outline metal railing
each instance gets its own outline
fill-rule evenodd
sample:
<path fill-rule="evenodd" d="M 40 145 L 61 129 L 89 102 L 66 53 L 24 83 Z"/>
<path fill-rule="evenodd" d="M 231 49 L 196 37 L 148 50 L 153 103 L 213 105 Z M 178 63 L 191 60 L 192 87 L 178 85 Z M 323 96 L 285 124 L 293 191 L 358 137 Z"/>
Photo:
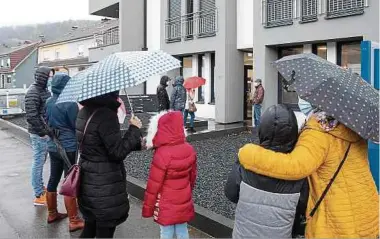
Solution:
<path fill-rule="evenodd" d="M 266 28 L 290 25 L 297 19 L 302 23 L 317 21 L 320 15 L 325 15 L 326 19 L 350 16 L 353 15 L 363 14 L 365 9 L 368 5 L 369 0 L 262 0 L 262 23 Z"/>
<path fill-rule="evenodd" d="M 365 1 L 366 0 L 327 0 L 327 7 L 326 18 L 335 18 L 362 14 L 364 13 Z"/>
<path fill-rule="evenodd" d="M 181 41 L 182 39 L 189 40 L 195 37 L 201 38 L 202 37 L 208 37 L 215 36 L 218 30 L 218 18 L 217 9 L 211 9 L 198 12 L 187 14 L 180 17 L 170 18 L 165 21 L 165 39 L 167 43 Z"/>
<path fill-rule="evenodd" d="M 167 42 L 174 42 L 181 41 L 182 32 L 181 29 L 181 17 L 174 17 L 176 18 L 171 18 L 166 20 L 165 23 L 165 38 Z"/>
<path fill-rule="evenodd" d="M 119 27 L 117 26 L 98 33 L 94 34 L 95 41 L 96 43 L 96 47 L 103 47 L 111 45 L 118 44 L 119 42 Z"/>

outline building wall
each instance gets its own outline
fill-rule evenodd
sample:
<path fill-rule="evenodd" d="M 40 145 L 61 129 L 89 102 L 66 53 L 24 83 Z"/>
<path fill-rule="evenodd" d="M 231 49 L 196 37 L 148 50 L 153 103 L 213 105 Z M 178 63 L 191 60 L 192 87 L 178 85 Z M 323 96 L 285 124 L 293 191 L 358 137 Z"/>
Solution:
<path fill-rule="evenodd" d="M 15 88 L 28 88 L 34 81 L 34 74 L 36 69 L 37 63 L 37 50 L 35 50 L 30 56 L 15 69 L 15 73 L 14 78 L 15 79 L 14 84 Z"/>
<path fill-rule="evenodd" d="M 254 0 L 237 0 L 237 48 L 240 49 L 252 49 L 253 47 L 253 4 Z"/>
<path fill-rule="evenodd" d="M 140 0 L 129 0 L 127 1 L 120 1 L 119 6 L 119 10 L 120 14 L 119 19 L 120 24 L 119 28 L 120 42 L 121 51 L 138 51 L 142 50 L 144 41 L 144 1 Z M 135 87 L 127 89 L 128 94 L 144 94 L 144 84 L 141 84 Z"/>
<path fill-rule="evenodd" d="M 160 1 L 158 0 L 147 0 L 147 44 L 148 50 L 160 50 L 161 46 L 160 36 L 161 32 L 161 23 L 160 25 L 161 19 L 161 8 Z M 148 79 L 147 84 L 147 94 L 156 94 L 156 89 L 160 82 L 160 80 L 161 76 L 155 76 Z"/>
<path fill-rule="evenodd" d="M 261 1 L 254 1 L 253 10 L 254 22 L 254 32 L 253 39 L 255 58 L 255 78 L 261 78 L 266 91 L 266 95 L 264 103 L 264 108 L 278 103 L 278 75 L 276 70 L 271 66 L 271 62 L 277 60 L 278 56 L 277 50 L 279 46 L 290 45 L 304 45 L 304 52 L 310 52 L 311 48 L 309 44 L 315 42 L 327 42 L 327 57 L 329 61 L 336 63 L 337 59 L 336 42 L 343 39 L 356 38 L 361 38 L 374 41 L 379 42 L 379 1 L 369 1 L 369 7 L 366 7 L 364 15 L 352 16 L 327 20 L 324 15 L 318 15 L 318 22 L 300 24 L 298 19 L 294 19 L 293 25 L 270 28 L 265 28 L 262 24 L 262 14 Z"/>
<path fill-rule="evenodd" d="M 38 63 L 40 63 L 46 61 L 52 61 L 57 60 L 56 57 L 55 52 L 59 50 L 59 58 L 60 60 L 65 59 L 70 59 L 80 57 L 79 52 L 79 47 L 81 46 L 83 50 L 83 52 L 82 56 L 84 57 L 88 57 L 89 55 L 89 48 L 96 46 L 95 45 L 95 39 L 92 37 L 89 38 L 75 41 L 59 43 L 57 44 L 43 46 L 39 48 L 38 53 Z"/>
<path fill-rule="evenodd" d="M 97 62 L 114 53 L 122 51 L 120 49 L 120 44 L 115 44 L 113 45 L 106 46 L 104 47 L 100 47 L 90 48 L 89 51 L 89 62 Z"/>
<path fill-rule="evenodd" d="M 92 14 L 107 7 L 117 3 L 120 1 L 118 0 L 89 0 L 89 14 Z"/>

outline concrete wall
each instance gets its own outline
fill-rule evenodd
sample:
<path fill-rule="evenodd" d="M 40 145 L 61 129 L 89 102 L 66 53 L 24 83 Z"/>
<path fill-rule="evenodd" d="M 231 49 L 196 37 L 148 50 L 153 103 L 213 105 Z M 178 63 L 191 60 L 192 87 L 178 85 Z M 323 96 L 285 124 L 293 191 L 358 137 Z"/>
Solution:
<path fill-rule="evenodd" d="M 35 69 L 37 65 L 37 50 L 35 50 L 30 56 L 15 69 L 15 73 L 16 73 L 14 77 L 16 80 L 14 84 L 16 88 L 23 88 L 25 84 L 27 88 L 34 82 L 34 77 Z"/>
<path fill-rule="evenodd" d="M 161 46 L 160 36 L 161 32 L 161 8 L 160 1 L 158 0 L 147 0 L 147 44 L 148 50 L 160 50 Z M 147 94 L 156 94 L 156 89 L 159 84 L 161 76 L 155 76 L 150 78 L 147 82 Z"/>
<path fill-rule="evenodd" d="M 253 48 L 253 4 L 254 0 L 237 0 L 237 47 L 238 49 L 242 49 Z"/>
<path fill-rule="evenodd" d="M 55 52 L 59 50 L 59 59 L 70 59 L 79 57 L 79 47 L 82 46 L 83 52 L 83 57 L 88 57 L 89 55 L 89 48 L 94 47 L 95 45 L 95 40 L 93 37 L 89 37 L 91 38 L 83 39 L 75 41 L 60 43 L 52 45 L 43 46 L 39 48 L 38 59 L 38 63 L 40 63 L 44 61 L 52 61 L 57 60 L 55 56 Z M 47 60 L 43 60 L 46 59 L 47 57 Z"/>
<path fill-rule="evenodd" d="M 253 10 L 254 22 L 254 32 L 253 39 L 255 58 L 255 77 L 263 79 L 263 84 L 266 91 L 266 96 L 264 102 L 264 108 L 278 103 L 278 77 L 277 72 L 270 64 L 278 58 L 277 47 L 280 45 L 304 45 L 304 52 L 311 52 L 311 47 L 310 43 L 315 42 L 328 42 L 327 45 L 328 50 L 327 55 L 328 60 L 335 63 L 337 59 L 336 48 L 336 40 L 357 37 L 370 40 L 379 41 L 379 1 L 369 1 L 370 6 L 365 8 L 365 13 L 362 15 L 326 20 L 324 15 L 319 15 L 318 21 L 304 24 L 300 24 L 298 19 L 293 19 L 295 24 L 288 26 L 284 26 L 272 28 L 265 28 L 262 24 L 261 1 L 254 1 Z"/>
<path fill-rule="evenodd" d="M 119 34 L 120 38 L 120 51 L 138 51 L 142 50 L 143 46 L 144 38 L 144 0 L 125 0 L 119 2 L 119 10 L 120 14 L 119 19 L 120 24 L 119 28 L 120 30 Z M 127 89 L 129 94 L 144 94 L 144 85 L 142 84 L 132 88 Z"/>
<path fill-rule="evenodd" d="M 120 52 L 120 44 L 113 44 L 115 45 L 111 45 L 103 47 L 90 48 L 89 51 L 89 62 L 97 62 L 114 53 L 119 52 Z"/>

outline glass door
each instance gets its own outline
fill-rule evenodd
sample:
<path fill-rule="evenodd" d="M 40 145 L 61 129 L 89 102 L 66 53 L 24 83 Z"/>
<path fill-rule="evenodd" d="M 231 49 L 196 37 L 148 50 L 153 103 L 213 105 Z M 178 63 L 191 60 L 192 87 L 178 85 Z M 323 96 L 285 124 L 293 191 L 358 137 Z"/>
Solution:
<path fill-rule="evenodd" d="M 252 85 L 253 69 L 252 65 L 245 65 L 244 68 L 244 93 L 245 91 L 244 98 L 244 119 L 252 119 L 252 104 L 250 100 L 251 99 L 252 91 Z"/>

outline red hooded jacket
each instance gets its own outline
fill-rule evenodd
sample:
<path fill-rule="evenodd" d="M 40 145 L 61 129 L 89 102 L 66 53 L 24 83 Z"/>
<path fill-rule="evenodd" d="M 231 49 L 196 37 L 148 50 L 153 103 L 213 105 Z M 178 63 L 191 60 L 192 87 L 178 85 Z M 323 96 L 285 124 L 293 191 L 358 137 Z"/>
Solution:
<path fill-rule="evenodd" d="M 147 140 L 147 146 L 155 149 L 144 199 L 142 214 L 143 217 L 153 217 L 157 223 L 164 226 L 185 223 L 191 221 L 195 214 L 192 193 L 195 183 L 197 170 L 196 165 L 196 153 L 193 147 L 187 143 L 184 128 L 183 117 L 180 112 L 163 112 L 152 118 L 149 126 Z"/>

